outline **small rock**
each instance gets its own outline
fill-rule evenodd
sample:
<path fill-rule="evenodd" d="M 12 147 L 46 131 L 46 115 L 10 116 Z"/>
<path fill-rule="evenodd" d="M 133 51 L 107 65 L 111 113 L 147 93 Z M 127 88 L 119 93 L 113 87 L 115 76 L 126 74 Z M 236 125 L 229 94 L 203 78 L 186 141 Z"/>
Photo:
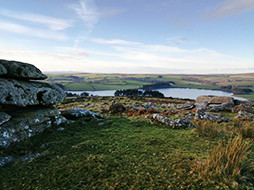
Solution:
<path fill-rule="evenodd" d="M 56 130 L 58 131 L 62 131 L 66 128 L 60 127 Z"/>
<path fill-rule="evenodd" d="M 77 108 L 76 109 L 70 110 L 66 110 L 61 112 L 62 116 L 68 119 L 75 120 L 82 117 L 87 117 L 91 116 L 97 118 L 103 119 L 105 117 L 101 114 L 98 114 L 90 111 L 88 110 Z"/>
<path fill-rule="evenodd" d="M 0 125 L 1 125 L 6 122 L 10 120 L 11 116 L 4 112 L 0 112 Z"/>
<path fill-rule="evenodd" d="M 112 101 L 112 102 L 109 107 L 109 113 L 115 114 L 114 113 L 122 112 L 126 111 L 126 106 L 121 103 L 116 101 Z"/>
<path fill-rule="evenodd" d="M 186 110 L 190 110 L 196 107 L 195 106 L 194 104 L 181 104 L 183 105 L 179 105 L 178 104 L 177 109 Z"/>
<path fill-rule="evenodd" d="M 0 157 L 0 167 L 6 165 L 4 164 L 10 163 L 15 161 L 15 158 L 9 156 L 7 157 Z"/>
<path fill-rule="evenodd" d="M 25 163 L 30 162 L 36 158 L 40 157 L 41 156 L 45 156 L 45 154 L 35 153 L 37 154 L 28 154 L 24 156 L 23 155 L 20 159 Z"/>

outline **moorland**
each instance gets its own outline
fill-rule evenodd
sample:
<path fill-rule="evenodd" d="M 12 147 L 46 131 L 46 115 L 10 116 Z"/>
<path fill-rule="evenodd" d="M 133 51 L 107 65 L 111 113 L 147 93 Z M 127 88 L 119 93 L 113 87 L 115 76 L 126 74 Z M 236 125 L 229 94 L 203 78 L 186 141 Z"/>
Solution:
<path fill-rule="evenodd" d="M 252 100 L 254 100 L 254 73 L 242 74 L 230 74 L 196 75 L 176 75 L 170 74 L 166 75 L 144 74 L 102 74 L 80 73 L 75 74 L 66 74 L 48 75 L 47 81 L 53 83 L 57 83 L 62 86 L 65 90 L 76 91 L 86 91 L 107 90 L 130 89 L 138 89 L 136 88 L 151 89 L 166 88 L 170 87 L 179 88 L 186 88 L 209 89 L 213 89 L 220 90 L 233 93 L 242 97 Z"/>
<path fill-rule="evenodd" d="M 20 142 L 13 143 L 6 149 L 0 149 L 0 156 L 11 156 L 17 160 L 0 167 L 0 189 L 116 189 L 213 189 L 254 189 L 254 107 L 252 101 L 246 102 L 238 101 L 238 105 L 228 110 L 207 110 L 208 119 L 195 119 L 197 108 L 193 107 L 186 109 L 186 105 L 194 105 L 195 100 L 164 97 L 157 98 L 145 97 L 105 97 L 88 96 L 84 97 L 68 97 L 61 103 L 54 106 L 61 111 L 79 109 L 88 110 L 97 114 L 103 114 L 104 118 L 98 118 L 91 116 L 84 117 L 48 128 L 41 133 Z M 137 88 L 152 89 L 159 87 L 171 87 L 217 89 L 236 93 L 243 97 L 254 99 L 253 74 L 225 75 L 133 75 L 111 74 L 67 74 L 65 75 L 50 75 L 46 81 L 56 83 L 66 90 L 104 90 L 133 89 Z M 154 114 L 158 114 L 173 121 L 178 121 L 182 118 L 188 119 L 192 123 L 191 127 L 183 128 L 179 127 L 175 128 L 167 124 L 154 120 Z M 114 113 L 110 111 L 110 106 L 114 101 L 125 106 L 126 110 Z"/>
<path fill-rule="evenodd" d="M 73 122 L 65 123 L 47 129 L 43 132 L 20 142 L 11 144 L 9 148 L 0 151 L 2 156 L 11 156 L 18 159 L 13 163 L 0 167 L 0 179 L 1 189 L 138 189 L 246 189 L 254 189 L 254 165 L 253 140 L 254 136 L 253 107 L 250 103 L 243 103 L 246 107 L 240 105 L 236 108 L 251 115 L 238 117 L 238 111 L 210 111 L 210 115 L 218 116 L 232 120 L 228 123 L 221 120 L 194 120 L 196 109 L 186 110 L 179 108 L 183 105 L 193 104 L 194 100 L 166 98 L 131 97 L 72 97 L 55 106 L 61 111 L 76 108 L 84 109 L 105 115 L 103 120 L 93 117 L 83 117 Z M 196 126 L 185 128 L 173 128 L 165 124 L 153 120 L 153 112 L 172 119 L 187 118 Z M 130 108 L 128 110 L 115 113 L 109 111 L 109 105 L 113 102 L 118 102 Z M 22 159 L 26 155 L 35 155 L 39 153 L 40 157 L 29 159 Z"/>

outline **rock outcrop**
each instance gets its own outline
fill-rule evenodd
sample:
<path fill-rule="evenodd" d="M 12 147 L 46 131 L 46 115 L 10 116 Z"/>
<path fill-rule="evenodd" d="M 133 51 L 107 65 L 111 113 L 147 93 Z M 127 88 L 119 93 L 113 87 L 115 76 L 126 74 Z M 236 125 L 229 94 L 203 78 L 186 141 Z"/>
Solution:
<path fill-rule="evenodd" d="M 53 106 L 52 105 L 62 102 L 66 96 L 64 91 L 59 87 L 53 84 L 45 83 L 47 82 L 30 81 L 30 79 L 35 80 L 41 80 L 47 78 L 38 68 L 30 64 L 14 61 L 0 60 L 0 95 L 1 93 L 0 102 L 0 148 L 7 147 L 13 142 L 20 141 L 32 136 L 55 124 L 57 125 L 67 120 L 61 115 L 60 111 Z"/>
<path fill-rule="evenodd" d="M 1 95 L 0 100 L 0 104 L 12 105 L 16 105 L 22 107 L 24 107 L 30 105 L 53 105 L 62 102 L 65 97 L 65 93 L 61 88 L 56 85 L 47 83 L 39 82 L 26 81 L 13 79 L 6 79 L 0 78 L 0 89 Z"/>
<path fill-rule="evenodd" d="M 19 62 L 15 61 L 9 61 L 0 59 L 0 77 L 3 78 L 12 78 L 25 79 L 42 80 L 47 78 L 47 76 L 43 74 L 42 73 L 40 70 L 33 65 L 26 63 Z"/>
<path fill-rule="evenodd" d="M 178 129 L 194 128 L 195 127 L 191 122 L 191 121 L 185 118 L 173 119 L 171 119 L 167 117 L 163 116 L 159 114 L 153 114 L 153 120 L 155 120 L 165 124 L 168 125 L 169 128 Z"/>
<path fill-rule="evenodd" d="M 231 102 L 234 103 L 234 99 L 232 97 L 216 96 L 199 96 L 198 98 L 197 96 L 196 103 L 205 102 L 209 104 L 220 104 L 227 103 Z"/>

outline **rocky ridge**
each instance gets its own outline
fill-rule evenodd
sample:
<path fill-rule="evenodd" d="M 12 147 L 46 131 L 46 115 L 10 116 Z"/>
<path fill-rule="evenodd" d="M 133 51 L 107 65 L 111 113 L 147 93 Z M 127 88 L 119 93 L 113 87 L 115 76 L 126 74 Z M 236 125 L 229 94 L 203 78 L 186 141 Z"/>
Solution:
<path fill-rule="evenodd" d="M 55 124 L 59 124 L 67 120 L 62 116 L 60 111 L 52 105 L 62 102 L 66 96 L 64 91 L 56 85 L 43 82 L 39 82 L 34 80 L 42 80 L 48 78 L 40 70 L 33 65 L 25 63 L 14 61 L 0 60 L 0 95 L 1 93 L 0 102 L 0 148 L 8 147 L 12 142 L 16 142 L 32 136 Z"/>

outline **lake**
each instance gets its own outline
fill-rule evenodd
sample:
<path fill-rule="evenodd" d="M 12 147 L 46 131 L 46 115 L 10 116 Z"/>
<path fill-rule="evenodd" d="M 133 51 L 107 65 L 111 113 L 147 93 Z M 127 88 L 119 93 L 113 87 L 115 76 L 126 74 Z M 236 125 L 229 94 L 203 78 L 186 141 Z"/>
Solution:
<path fill-rule="evenodd" d="M 230 93 L 217 90 L 198 89 L 182 88 L 164 88 L 162 89 L 154 89 L 164 94 L 165 97 L 179 98 L 184 99 L 195 99 L 199 96 L 203 95 L 207 95 L 221 96 L 234 97 L 234 100 L 235 99 L 242 100 L 247 100 L 247 99 L 239 97 L 235 97 L 233 95 L 233 93 Z M 101 91 L 85 91 L 86 92 L 93 95 L 94 96 L 114 96 L 114 94 L 116 90 L 105 90 Z M 72 93 L 80 94 L 84 91 L 66 91 Z"/>

